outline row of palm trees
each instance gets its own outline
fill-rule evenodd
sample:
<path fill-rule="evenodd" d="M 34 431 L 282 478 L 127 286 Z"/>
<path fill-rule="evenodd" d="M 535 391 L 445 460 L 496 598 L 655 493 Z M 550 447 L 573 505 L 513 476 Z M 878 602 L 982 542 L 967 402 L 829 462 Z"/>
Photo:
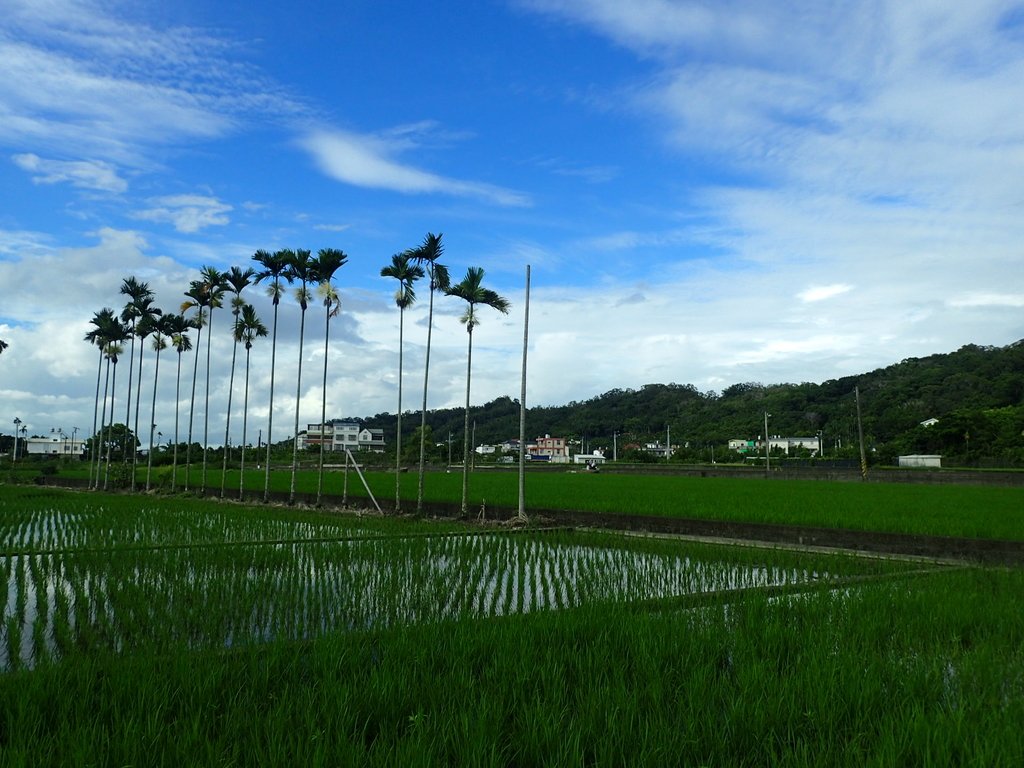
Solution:
<path fill-rule="evenodd" d="M 250 352 L 256 339 L 271 335 L 271 356 L 264 501 L 269 500 L 279 305 L 290 284 L 300 308 L 299 347 L 294 432 L 298 436 L 306 312 L 315 295 L 324 307 L 324 357 L 317 504 L 322 498 L 326 423 L 326 400 L 331 319 L 339 315 L 341 304 L 333 278 L 349 258 L 342 250 L 326 248 L 313 255 L 307 250 L 257 251 L 253 257 L 256 267 L 232 267 L 224 273 L 210 266 L 201 267 L 199 280 L 192 280 L 177 313 L 165 313 L 156 306 L 149 285 L 132 277 L 124 279 L 119 292 L 128 299 L 120 314 L 107 307 L 96 313 L 84 338 L 99 349 L 93 431 L 95 438 L 90 456 L 90 485 L 95 488 L 108 488 L 113 445 L 117 363 L 130 341 L 125 431 L 127 437 L 134 397 L 134 435 L 138 437 L 145 342 L 150 337 L 155 356 L 145 490 L 151 489 L 155 413 L 161 352 L 171 346 L 177 354 L 171 490 L 177 490 L 182 361 L 184 353 L 195 349 L 184 461 L 183 490 L 190 490 L 196 399 L 202 335 L 206 328 L 206 368 L 203 416 L 203 453 L 199 492 L 206 494 L 208 475 L 210 363 L 214 311 L 224 306 L 225 297 L 230 296 L 233 340 L 220 493 L 224 497 L 238 346 L 243 345 L 246 353 L 239 497 L 243 496 L 249 386 Z M 469 455 L 469 417 L 473 329 L 479 324 L 478 307 L 486 305 L 507 314 L 510 302 L 483 285 L 484 270 L 471 266 L 462 281 L 452 286 L 447 267 L 439 261 L 443 255 L 442 235 L 428 234 L 421 245 L 395 255 L 380 274 L 400 283 L 394 299 L 399 311 L 399 363 L 397 424 L 395 510 L 402 509 L 399 483 L 405 310 L 416 302 L 415 283 L 425 277 L 429 279 L 429 300 L 416 510 L 422 513 L 425 465 L 426 408 L 435 292 L 466 300 L 468 308 L 461 319 L 469 334 L 464 455 Z M 270 332 L 241 294 L 247 287 L 264 282 L 274 309 Z M 139 454 L 134 445 L 124 447 L 124 461 L 132 460 L 131 487 L 135 491 Z M 298 440 L 293 445 L 289 502 L 295 502 Z M 468 462 L 464 461 L 462 507 L 466 513 L 468 486 Z M 136 381 L 135 358 L 136 339 L 139 347 Z M 195 330 L 195 345 L 188 333 Z"/>

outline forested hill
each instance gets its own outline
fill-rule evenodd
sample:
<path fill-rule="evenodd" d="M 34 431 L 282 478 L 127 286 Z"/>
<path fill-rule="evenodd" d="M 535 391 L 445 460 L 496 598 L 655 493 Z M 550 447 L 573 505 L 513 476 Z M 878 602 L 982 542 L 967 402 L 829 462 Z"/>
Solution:
<path fill-rule="evenodd" d="M 617 434 L 620 451 L 629 444 L 664 439 L 669 427 L 673 445 L 684 446 L 679 458 L 698 458 L 713 445 L 721 451 L 730 438 L 756 438 L 764 432 L 764 413 L 770 413 L 768 430 L 771 435 L 810 436 L 822 432 L 826 453 L 853 448 L 857 432 L 854 387 L 859 387 L 865 439 L 881 458 L 908 452 L 942 453 L 970 463 L 972 459 L 998 459 L 1001 464 L 1024 465 L 1024 339 L 1004 347 L 965 346 L 955 352 L 908 359 L 882 369 L 817 384 L 734 384 L 720 393 L 699 391 L 691 385 L 650 384 L 637 389 L 615 389 L 588 400 L 552 407 L 529 407 L 527 421 L 527 438 L 548 434 L 586 440 L 590 447 L 611 446 L 613 433 Z M 496 443 L 519 436 L 519 401 L 504 397 L 474 408 L 470 417 L 476 423 L 475 444 Z M 462 445 L 463 410 L 447 409 L 429 412 L 427 422 L 436 441 L 447 442 L 449 430 L 455 443 Z M 389 442 L 394 438 L 395 417 L 391 413 L 360 420 L 367 426 L 384 428 Z M 419 426 L 419 418 L 403 418 L 403 434 L 410 434 Z M 935 418 L 939 423 L 925 428 L 919 422 Z"/>

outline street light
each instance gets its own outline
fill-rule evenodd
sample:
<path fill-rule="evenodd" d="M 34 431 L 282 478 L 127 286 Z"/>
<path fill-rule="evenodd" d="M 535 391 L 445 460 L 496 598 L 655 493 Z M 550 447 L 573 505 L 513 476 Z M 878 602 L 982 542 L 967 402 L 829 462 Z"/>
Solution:
<path fill-rule="evenodd" d="M 15 417 L 13 421 L 14 427 L 14 439 L 13 456 L 12 463 L 17 460 L 17 449 L 18 433 L 20 426 L 22 423 L 19 417 Z"/>

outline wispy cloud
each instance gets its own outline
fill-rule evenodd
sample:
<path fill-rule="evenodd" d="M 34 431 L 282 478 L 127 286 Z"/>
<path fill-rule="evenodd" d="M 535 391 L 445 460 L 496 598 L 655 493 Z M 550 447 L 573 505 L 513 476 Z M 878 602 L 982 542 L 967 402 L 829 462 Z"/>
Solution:
<path fill-rule="evenodd" d="M 117 3 L 101 3 L 88 0 L 50 0 L 46 2 L 11 0 L 4 4 L 4 22 L 0 33 L 0 141 L 24 147 L 38 147 L 56 155 L 88 157 L 136 167 L 153 167 L 147 148 L 179 142 L 212 139 L 240 129 L 244 116 L 255 114 L 291 115 L 301 110 L 282 90 L 236 59 L 231 43 L 190 27 L 163 28 L 115 17 Z"/>
<path fill-rule="evenodd" d="M 149 200 L 153 207 L 132 213 L 132 218 L 156 222 L 171 223 L 178 232 L 193 233 L 210 226 L 229 224 L 227 213 L 234 208 L 216 198 L 202 195 L 175 195 L 153 198 Z"/>
<path fill-rule="evenodd" d="M 122 193 L 128 189 L 127 181 L 120 177 L 112 164 L 101 161 L 63 161 L 43 159 L 33 153 L 16 154 L 12 158 L 16 165 L 31 174 L 34 182 L 40 184 L 68 183 L 78 188 L 115 193 Z"/>
<path fill-rule="evenodd" d="M 298 145 L 310 154 L 319 169 L 329 177 L 354 186 L 391 190 L 408 194 L 436 193 L 481 199 L 503 206 L 525 206 L 531 203 L 525 194 L 493 185 L 450 178 L 426 171 L 399 161 L 395 156 L 414 147 L 405 132 L 401 132 L 399 138 L 385 136 L 363 135 L 335 130 L 321 130 L 308 133 L 298 140 Z"/>
<path fill-rule="evenodd" d="M 853 286 L 846 284 L 829 284 L 831 285 L 812 286 L 797 294 L 798 298 L 805 303 L 810 303 L 822 301 L 842 294 L 852 290 Z"/>
<path fill-rule="evenodd" d="M 1019 308 L 1024 307 L 1024 294 L 976 292 L 953 298 L 948 301 L 949 306 L 957 308 L 976 308 L 999 307 Z"/>

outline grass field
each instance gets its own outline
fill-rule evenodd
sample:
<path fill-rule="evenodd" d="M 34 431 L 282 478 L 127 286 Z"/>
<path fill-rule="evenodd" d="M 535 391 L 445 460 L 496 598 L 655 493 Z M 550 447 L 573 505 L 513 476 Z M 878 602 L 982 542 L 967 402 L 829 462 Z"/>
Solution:
<path fill-rule="evenodd" d="M 1020 570 L 936 567 L 918 563 L 562 531 L 502 533 L 457 525 L 221 503 L 191 498 L 108 495 L 0 485 L 0 562 L 8 587 L 1 641 L 7 671 L 0 673 L 0 765 L 472 764 L 477 765 L 683 764 L 748 765 L 1019 765 L 1024 753 L 1024 616 L 1018 605 L 1024 579 Z"/>
<path fill-rule="evenodd" d="M 805 526 L 922 535 L 1024 541 L 1024 486 L 836 482 L 750 478 L 703 478 L 687 476 L 596 474 L 548 471 L 527 473 L 527 510 L 568 510 Z M 474 516 L 481 508 L 518 507 L 518 480 L 516 472 L 475 472 L 470 481 L 469 507 Z M 335 470 L 325 473 L 324 494 L 332 505 L 345 498 L 354 506 L 371 506 L 357 474 Z M 461 494 L 461 475 L 457 471 L 427 473 L 424 500 L 429 504 L 458 504 Z M 365 472 L 372 493 L 386 511 L 393 507 L 395 475 L 390 472 Z M 414 472 L 400 475 L 404 512 L 414 508 L 417 478 Z M 298 494 L 316 494 L 317 472 L 300 470 L 297 477 Z M 284 468 L 271 473 L 271 491 L 287 493 L 290 483 L 290 471 Z M 246 471 L 246 491 L 263 493 L 264 473 Z M 226 479 L 228 498 L 237 497 L 239 472 L 229 469 Z M 220 470 L 209 471 L 207 495 L 220 495 Z M 153 485 L 163 491 L 169 490 L 169 467 L 160 467 Z M 62 469 L 64 475 L 86 478 L 86 469 Z M 198 488 L 200 472 L 193 467 L 190 486 Z M 179 469 L 179 491 L 183 480 L 183 469 Z"/>

